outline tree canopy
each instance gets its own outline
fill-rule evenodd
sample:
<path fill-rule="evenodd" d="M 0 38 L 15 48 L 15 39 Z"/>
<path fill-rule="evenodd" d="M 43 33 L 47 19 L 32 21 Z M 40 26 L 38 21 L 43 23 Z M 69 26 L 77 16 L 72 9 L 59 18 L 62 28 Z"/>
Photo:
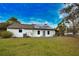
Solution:
<path fill-rule="evenodd" d="M 12 17 L 11 18 L 7 20 L 8 25 L 9 24 L 18 23 L 20 24 L 20 22 L 16 19 L 18 18 Z"/>
<path fill-rule="evenodd" d="M 76 30 L 77 25 L 76 24 L 78 24 L 78 22 L 79 22 L 77 18 L 79 18 L 79 3 L 71 3 L 71 4 L 65 4 L 65 5 L 68 5 L 61 10 L 60 12 L 61 12 L 61 14 L 68 14 L 66 17 L 63 18 L 64 19 L 64 21 L 67 21 L 69 20 L 72 21 L 73 24 L 72 25 L 73 25 L 73 34 L 75 34 L 77 30 Z M 78 21 L 78 22 L 77 22 Z"/>
<path fill-rule="evenodd" d="M 8 26 L 14 23 L 19 23 L 20 25 L 20 22 L 16 19 L 18 18 L 12 17 L 10 18 L 5 22 L 4 23 L 0 23 L 0 30 L 6 30 Z"/>

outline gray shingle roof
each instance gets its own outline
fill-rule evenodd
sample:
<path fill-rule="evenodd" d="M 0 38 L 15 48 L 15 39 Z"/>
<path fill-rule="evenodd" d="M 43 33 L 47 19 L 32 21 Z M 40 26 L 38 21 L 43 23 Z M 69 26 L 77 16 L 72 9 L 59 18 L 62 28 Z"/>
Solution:
<path fill-rule="evenodd" d="M 33 24 L 21 24 L 15 23 L 9 26 L 8 27 L 8 28 L 15 29 L 53 29 L 47 25 L 43 25 Z"/>

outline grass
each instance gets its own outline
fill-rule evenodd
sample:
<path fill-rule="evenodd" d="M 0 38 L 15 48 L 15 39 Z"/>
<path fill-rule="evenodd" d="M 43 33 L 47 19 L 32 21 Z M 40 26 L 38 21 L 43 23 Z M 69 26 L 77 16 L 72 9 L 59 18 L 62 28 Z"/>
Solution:
<path fill-rule="evenodd" d="M 0 39 L 0 56 L 79 56 L 79 39 L 78 38 L 66 37 L 54 37 L 52 38 L 14 38 L 4 39 Z"/>

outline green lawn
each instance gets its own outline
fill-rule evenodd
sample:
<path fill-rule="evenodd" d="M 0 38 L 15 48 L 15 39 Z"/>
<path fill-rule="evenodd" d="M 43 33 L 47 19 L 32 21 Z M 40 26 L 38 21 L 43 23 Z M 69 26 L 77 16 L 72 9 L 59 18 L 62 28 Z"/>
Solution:
<path fill-rule="evenodd" d="M 3 56 L 1 55 L 6 56 L 8 55 L 9 56 L 69 56 L 73 55 L 77 56 L 75 55 L 79 56 L 79 39 L 78 38 L 66 37 L 54 37 L 52 38 L 14 38 L 4 39 L 0 39 L 0 56 Z"/>

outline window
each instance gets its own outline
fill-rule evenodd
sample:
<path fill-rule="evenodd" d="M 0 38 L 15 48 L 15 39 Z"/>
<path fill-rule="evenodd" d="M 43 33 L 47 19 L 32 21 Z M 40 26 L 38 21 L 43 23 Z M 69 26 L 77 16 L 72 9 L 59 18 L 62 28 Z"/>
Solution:
<path fill-rule="evenodd" d="M 50 32 L 50 31 L 47 32 L 49 36 Z"/>
<path fill-rule="evenodd" d="M 40 31 L 38 31 L 38 34 L 40 34 Z"/>
<path fill-rule="evenodd" d="M 19 33 L 22 33 L 22 29 L 19 29 Z"/>

